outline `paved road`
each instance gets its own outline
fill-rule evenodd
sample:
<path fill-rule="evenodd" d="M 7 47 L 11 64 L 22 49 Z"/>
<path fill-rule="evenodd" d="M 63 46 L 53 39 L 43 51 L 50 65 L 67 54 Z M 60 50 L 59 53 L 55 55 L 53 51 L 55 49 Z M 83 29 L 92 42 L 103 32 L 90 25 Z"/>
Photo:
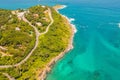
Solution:
<path fill-rule="evenodd" d="M 6 73 L 1 73 L 8 78 L 10 80 L 16 80 L 8 74 Z"/>
<path fill-rule="evenodd" d="M 29 57 L 30 57 L 37 47 L 39 42 L 39 36 L 47 33 L 49 29 L 49 28 L 53 23 L 54 21 L 52 17 L 51 11 L 48 7 L 49 12 L 49 16 L 51 20 L 51 22 L 47 27 L 45 32 L 41 33 L 39 33 L 38 29 L 34 26 L 24 17 L 24 13 L 19 13 L 18 16 L 20 18 L 24 21 L 28 23 L 30 26 L 34 28 L 36 35 L 36 40 L 35 45 L 28 55 L 21 61 L 20 62 L 13 65 L 0 65 L 0 68 L 5 68 L 16 67 L 21 65 L 27 61 Z"/>
<path fill-rule="evenodd" d="M 50 27 L 54 22 L 51 12 L 51 11 L 48 7 L 49 15 L 51 22 L 47 27 L 45 32 L 39 34 L 41 35 L 46 34 L 48 31 Z"/>

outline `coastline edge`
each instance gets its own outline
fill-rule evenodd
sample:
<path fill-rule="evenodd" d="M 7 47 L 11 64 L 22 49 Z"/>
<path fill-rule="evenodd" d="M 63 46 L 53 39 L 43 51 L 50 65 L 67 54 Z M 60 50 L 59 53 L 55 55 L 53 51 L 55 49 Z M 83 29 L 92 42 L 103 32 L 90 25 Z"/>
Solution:
<path fill-rule="evenodd" d="M 68 46 L 66 49 L 54 58 L 47 64 L 45 68 L 43 68 L 42 73 L 39 74 L 38 79 L 39 80 L 45 80 L 47 75 L 51 70 L 54 64 L 60 59 L 68 52 L 74 48 L 73 45 L 73 41 L 74 35 L 77 31 L 75 27 L 71 22 L 68 17 L 59 13 L 59 10 L 63 9 L 67 7 L 66 5 L 58 5 L 60 6 L 55 8 L 54 6 L 54 8 L 56 11 L 58 13 L 67 20 L 69 25 L 70 25 L 71 29 L 71 35 Z"/>

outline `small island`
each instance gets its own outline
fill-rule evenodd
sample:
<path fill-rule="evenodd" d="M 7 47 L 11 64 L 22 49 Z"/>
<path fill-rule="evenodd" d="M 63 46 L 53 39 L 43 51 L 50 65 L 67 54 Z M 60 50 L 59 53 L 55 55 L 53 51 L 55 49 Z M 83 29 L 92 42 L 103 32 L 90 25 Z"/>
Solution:
<path fill-rule="evenodd" d="M 38 5 L 36 6 L 34 6 L 27 9 L 10 10 L 0 9 L 0 80 L 44 80 L 46 76 L 47 73 L 50 72 L 52 65 L 58 60 L 63 57 L 66 52 L 73 48 L 72 43 L 75 30 L 66 17 L 62 15 L 58 12 L 58 10 L 64 8 L 65 6 L 58 5 L 53 7 Z"/>

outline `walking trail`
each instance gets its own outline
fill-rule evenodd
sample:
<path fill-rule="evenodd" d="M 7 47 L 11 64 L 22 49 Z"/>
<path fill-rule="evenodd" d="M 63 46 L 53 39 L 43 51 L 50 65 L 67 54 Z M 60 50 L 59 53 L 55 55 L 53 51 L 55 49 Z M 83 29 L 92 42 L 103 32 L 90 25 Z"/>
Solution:
<path fill-rule="evenodd" d="M 18 19 L 19 18 L 26 22 L 32 27 L 34 28 L 36 36 L 36 40 L 35 44 L 33 48 L 25 58 L 21 61 L 20 62 L 13 65 L 0 65 L 0 68 L 5 68 L 16 67 L 21 65 L 26 62 L 35 50 L 37 47 L 39 43 L 39 36 L 40 36 L 47 33 L 49 31 L 49 27 L 53 24 L 54 21 L 52 17 L 51 11 L 48 7 L 49 15 L 51 22 L 47 27 L 45 32 L 39 33 L 38 29 L 33 25 L 30 23 L 32 22 L 30 22 L 26 19 L 24 15 L 26 13 L 24 12 L 16 14 L 18 15 Z"/>

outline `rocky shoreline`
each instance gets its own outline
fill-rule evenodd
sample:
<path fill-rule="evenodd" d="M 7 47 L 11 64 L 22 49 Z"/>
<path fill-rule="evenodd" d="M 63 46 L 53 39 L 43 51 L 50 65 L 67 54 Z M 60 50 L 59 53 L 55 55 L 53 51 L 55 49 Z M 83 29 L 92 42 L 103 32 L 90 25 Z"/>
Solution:
<path fill-rule="evenodd" d="M 62 15 L 67 21 L 68 25 L 69 24 L 71 28 L 71 35 L 69 43 L 67 48 L 57 56 L 50 61 L 42 71 L 39 75 L 38 80 L 45 80 L 45 79 L 47 75 L 51 70 L 52 66 L 60 59 L 69 51 L 72 49 L 73 49 L 73 38 L 76 31 L 76 29 L 74 25 L 73 24 L 72 25 L 70 21 L 66 16 Z M 59 14 L 58 10 L 61 9 L 65 8 L 67 6 L 63 5 L 58 5 L 60 6 L 55 6 L 54 8 Z"/>

